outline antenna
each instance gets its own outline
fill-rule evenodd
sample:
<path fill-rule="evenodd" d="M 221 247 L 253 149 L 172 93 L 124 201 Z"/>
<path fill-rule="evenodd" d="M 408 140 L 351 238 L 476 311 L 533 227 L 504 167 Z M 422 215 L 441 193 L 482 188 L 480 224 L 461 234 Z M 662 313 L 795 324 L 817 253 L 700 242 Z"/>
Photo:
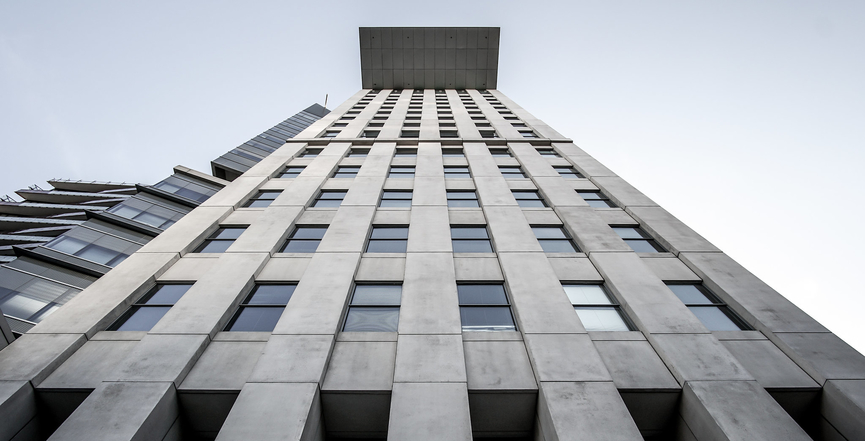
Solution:
<path fill-rule="evenodd" d="M 327 107 L 328 95 L 327 93 L 324 101 L 324 105 L 325 109 Z"/>

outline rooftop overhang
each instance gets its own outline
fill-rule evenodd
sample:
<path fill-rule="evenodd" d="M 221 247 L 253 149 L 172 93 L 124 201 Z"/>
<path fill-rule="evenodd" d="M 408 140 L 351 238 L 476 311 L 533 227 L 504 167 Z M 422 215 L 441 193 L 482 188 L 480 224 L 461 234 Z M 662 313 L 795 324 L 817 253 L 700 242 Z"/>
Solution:
<path fill-rule="evenodd" d="M 363 89 L 466 89 L 495 89 L 497 85 L 497 75 L 500 28 L 492 27 L 377 28 L 360 27 L 360 37 L 362 85 Z"/>

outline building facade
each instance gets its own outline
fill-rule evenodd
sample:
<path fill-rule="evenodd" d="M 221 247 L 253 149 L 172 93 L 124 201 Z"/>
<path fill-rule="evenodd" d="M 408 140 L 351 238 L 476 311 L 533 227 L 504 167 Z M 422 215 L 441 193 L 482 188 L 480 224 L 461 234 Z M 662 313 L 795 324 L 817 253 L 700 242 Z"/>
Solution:
<path fill-rule="evenodd" d="M 498 28 L 361 28 L 362 90 L 248 169 L 0 352 L 0 439 L 134 440 L 335 440 L 353 438 L 404 440 L 520 439 L 525 440 L 856 440 L 865 435 L 865 358 L 733 260 L 563 136 L 497 91 Z"/>

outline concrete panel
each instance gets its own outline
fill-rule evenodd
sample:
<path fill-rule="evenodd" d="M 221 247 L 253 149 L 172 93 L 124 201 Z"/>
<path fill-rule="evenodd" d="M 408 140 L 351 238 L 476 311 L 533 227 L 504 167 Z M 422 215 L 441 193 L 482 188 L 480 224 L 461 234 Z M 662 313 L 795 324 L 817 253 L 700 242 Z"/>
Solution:
<path fill-rule="evenodd" d="M 760 386 L 766 389 L 779 388 L 809 388 L 816 389 L 821 387 L 771 342 L 766 340 L 730 340 L 721 342 L 739 361 L 757 381 Z"/>
<path fill-rule="evenodd" d="M 603 278 L 588 258 L 584 257 L 566 257 L 564 258 L 548 258 L 548 261 L 553 269 L 558 280 L 563 281 L 584 281 L 603 282 Z"/>
<path fill-rule="evenodd" d="M 443 206 L 416 206 L 411 211 L 411 222 L 408 235 L 407 248 L 407 252 L 411 253 L 416 252 L 452 252 L 451 238 L 447 207 Z"/>
<path fill-rule="evenodd" d="M 396 383 L 393 390 L 387 440 L 392 441 L 415 440 L 438 441 L 472 441 L 472 436 L 467 389 L 465 383 Z"/>
<path fill-rule="evenodd" d="M 400 335 L 397 344 L 397 352 L 394 375 L 394 382 L 466 382 L 466 367 L 461 337 L 457 335 Z"/>
<path fill-rule="evenodd" d="M 306 206 L 317 193 L 325 178 L 333 168 L 330 168 L 319 176 L 311 176 L 315 172 L 314 165 L 308 165 L 300 177 L 293 178 L 292 184 L 274 200 L 269 207 L 294 206 Z"/>
<path fill-rule="evenodd" d="M 39 385 L 40 389 L 95 389 L 105 378 L 109 378 L 118 365 L 127 360 L 131 351 L 138 345 L 138 341 L 88 341 L 73 354 L 44 381 Z"/>
<path fill-rule="evenodd" d="M 325 209 L 307 208 L 297 219 L 296 224 L 301 225 L 329 225 L 333 220 L 337 212 L 335 209 Z"/>
<path fill-rule="evenodd" d="M 3 417 L 3 422 L 0 426 L 0 439 L 5 440 L 10 440 L 36 416 L 37 410 L 37 404 L 35 395 L 32 385 L 27 381 L 0 381 L 0 413 Z"/>
<path fill-rule="evenodd" d="M 358 177 L 363 178 L 384 178 L 387 174 L 391 160 L 390 155 L 385 155 L 371 154 L 363 161 L 363 165 L 358 173 Z"/>
<path fill-rule="evenodd" d="M 283 440 L 311 441 L 320 422 L 320 405 L 317 385 L 313 383 L 247 383 L 238 397 L 216 439 L 220 441 Z"/>
<path fill-rule="evenodd" d="M 511 301 L 519 326 L 524 333 L 581 333 L 585 331 L 546 257 L 541 254 L 526 253 L 522 254 L 508 253 L 498 255 L 508 284 Z"/>
<path fill-rule="evenodd" d="M 411 218 L 411 210 L 380 209 L 376 211 L 372 223 L 374 225 L 409 225 Z"/>
<path fill-rule="evenodd" d="M 356 281 L 403 281 L 405 273 L 406 259 L 401 257 L 362 257 L 355 278 Z"/>
<path fill-rule="evenodd" d="M 267 383 L 277 382 L 284 383 L 319 383 L 323 381 L 326 365 L 334 345 L 334 337 L 330 335 L 273 335 L 267 343 L 249 378 L 248 382 Z"/>
<path fill-rule="evenodd" d="M 504 279 L 498 259 L 494 258 L 480 257 L 455 257 L 454 260 L 455 273 L 457 281 L 500 281 Z"/>
<path fill-rule="evenodd" d="M 227 186 L 216 193 L 205 201 L 201 203 L 200 207 L 230 207 L 237 208 L 241 202 L 245 201 L 254 194 L 254 193 L 263 183 L 267 181 L 267 177 L 263 176 L 253 176 L 243 175 L 230 182 Z"/>
<path fill-rule="evenodd" d="M 527 222 L 531 225 L 563 225 L 562 221 L 552 209 L 548 208 L 543 208 L 527 209 L 523 208 L 523 214 Z"/>
<path fill-rule="evenodd" d="M 628 207 L 627 211 L 641 224 L 641 226 L 667 249 L 673 252 L 720 252 L 720 250 L 661 207 L 637 207 Z"/>
<path fill-rule="evenodd" d="M 617 251 L 628 252 L 633 251 L 596 212 L 595 208 L 587 207 L 557 207 L 556 209 L 567 228 L 573 235 L 581 250 L 587 253 L 598 251 Z"/>
<path fill-rule="evenodd" d="M 650 341 L 657 352 L 679 382 L 683 384 L 687 381 L 716 380 L 753 380 L 753 378 L 741 364 L 711 334 L 654 334 L 649 337 Z"/>
<path fill-rule="evenodd" d="M 671 290 L 652 273 L 635 253 L 594 253 L 589 257 L 606 281 L 606 285 L 624 306 L 626 311 L 642 332 L 659 333 L 671 332 L 678 333 L 707 333 L 708 331 Z"/>
<path fill-rule="evenodd" d="M 408 253 L 406 259 L 406 277 L 403 284 L 400 311 L 399 330 L 400 334 L 459 334 L 461 330 L 461 322 L 459 309 L 453 257 L 448 253 Z"/>
<path fill-rule="evenodd" d="M 360 205 L 376 206 L 380 198 L 385 179 L 384 177 L 376 177 L 370 178 L 360 177 L 356 177 L 344 199 L 341 205 L 347 206 Z"/>
<path fill-rule="evenodd" d="M 538 408 L 539 424 L 545 440 L 549 441 L 582 440 L 586 439 L 607 441 L 616 440 L 639 441 L 643 439 L 636 425 L 630 416 L 628 410 L 612 382 L 546 382 L 540 384 Z"/>
<path fill-rule="evenodd" d="M 481 209 L 453 209 L 449 211 L 449 223 L 452 225 L 487 225 L 486 217 Z"/>
<path fill-rule="evenodd" d="M 465 155 L 470 165 L 472 175 L 477 183 L 477 178 L 497 177 L 501 180 L 501 174 L 494 159 L 486 149 L 485 145 L 481 143 L 464 143 L 464 149 Z"/>
<path fill-rule="evenodd" d="M 825 328 L 766 284 L 725 254 L 717 253 L 682 253 L 679 257 L 692 270 L 704 280 L 704 284 L 727 303 L 733 306 L 737 313 L 756 329 L 774 332 L 828 332 Z"/>
<path fill-rule="evenodd" d="M 298 257 L 274 256 L 267 260 L 264 265 L 259 274 L 255 277 L 256 281 L 299 281 L 313 257 Z"/>
<path fill-rule="evenodd" d="M 395 359 L 397 346 L 396 342 L 346 342 L 340 341 L 335 344 L 332 356 L 328 364 L 326 376 L 321 391 L 391 391 L 393 384 Z"/>
<path fill-rule="evenodd" d="M 265 347 L 265 342 L 232 342 L 214 341 L 209 345 L 181 384 L 178 390 L 217 390 L 240 391 L 252 372 Z"/>
<path fill-rule="evenodd" d="M 774 399 L 754 381 L 698 381 L 687 383 L 684 388 L 680 412 L 697 439 L 726 440 L 807 440 L 811 439 Z"/>
<path fill-rule="evenodd" d="M 443 164 L 440 147 L 438 147 L 438 154 L 424 153 L 423 151 L 423 147 L 419 148 L 419 153 L 417 157 L 416 168 L 416 177 L 431 177 L 442 178 L 444 177 Z"/>
<path fill-rule="evenodd" d="M 492 207 L 486 206 L 484 210 L 489 224 L 489 229 L 494 246 L 494 250 L 500 253 L 513 252 L 543 252 L 539 242 L 522 214 L 522 210 L 518 207 Z"/>
<path fill-rule="evenodd" d="M 105 382 L 100 385 L 72 414 L 54 433 L 48 440 L 64 441 L 141 440 L 162 439 L 178 416 L 178 405 L 174 385 L 170 382 Z"/>
<path fill-rule="evenodd" d="M 865 434 L 865 381 L 859 380 L 830 380 L 824 385 L 822 397 L 822 415 L 835 428 L 849 440 L 854 440 Z"/>
<path fill-rule="evenodd" d="M 367 206 L 345 206 L 338 210 L 319 245 L 316 253 L 337 252 L 362 252 L 369 229 L 369 225 L 375 213 L 375 207 Z"/>
<path fill-rule="evenodd" d="M 412 198 L 412 206 L 434 205 L 438 206 L 447 205 L 445 183 L 442 178 L 436 178 L 415 176 Z"/>
<path fill-rule="evenodd" d="M 110 381 L 147 381 L 174 382 L 176 386 L 180 384 L 203 352 L 209 340 L 205 335 L 155 335 L 151 334 L 143 338 L 129 354 L 127 358 L 118 364 L 115 370 L 109 375 L 104 378 Z"/>
<path fill-rule="evenodd" d="M 268 207 L 262 214 L 225 252 L 230 253 L 269 253 L 276 252 L 290 232 L 290 227 L 302 211 L 302 207 Z"/>
<path fill-rule="evenodd" d="M 157 279 L 158 282 L 179 281 L 195 281 L 203 277 L 213 266 L 217 261 L 219 255 L 211 254 L 187 254 L 186 256 L 178 260 L 164 273 Z"/>
<path fill-rule="evenodd" d="M 283 313 L 273 332 L 275 334 L 336 334 L 360 258 L 360 253 L 315 253 L 302 279 L 299 283 L 287 307 Z"/>
<path fill-rule="evenodd" d="M 465 352 L 468 387 L 469 391 L 480 390 L 488 391 L 492 390 L 505 391 L 522 390 L 537 391 L 537 385 L 534 378 L 532 366 L 529 360 L 525 345 L 522 341 L 469 341 L 463 343 Z"/>
<path fill-rule="evenodd" d="M 0 352 L 0 381 L 30 381 L 37 386 L 44 380 L 60 365 L 84 344 L 86 340 L 83 335 L 69 334 L 33 334 L 27 333 L 20 337 Z"/>
<path fill-rule="evenodd" d="M 865 357 L 835 335 L 830 333 L 778 333 L 770 336 L 777 345 L 795 362 L 819 383 L 823 384 L 826 380 L 865 379 Z"/>
<path fill-rule="evenodd" d="M 565 207 L 588 207 L 588 203 L 577 194 L 570 183 L 559 176 L 558 172 L 554 171 L 555 177 L 533 177 L 534 181 L 540 189 L 548 202 L 552 205 L 558 208 Z"/>
<path fill-rule="evenodd" d="M 199 207 L 187 214 L 162 233 L 136 252 L 136 254 L 149 253 L 179 253 L 184 254 L 191 251 L 194 247 L 199 245 L 206 237 L 217 229 L 220 222 L 232 212 L 232 207 Z"/>
<path fill-rule="evenodd" d="M 590 179 L 619 207 L 652 206 L 657 206 L 657 204 L 621 178 L 614 176 L 605 176 L 603 177 L 594 177 Z"/>
<path fill-rule="evenodd" d="M 530 143 L 514 142 L 510 142 L 509 146 L 514 155 L 522 164 L 524 168 L 533 178 L 542 177 L 559 177 L 559 174 L 550 166 L 550 162 L 539 154 L 535 148 Z"/>
<path fill-rule="evenodd" d="M 595 347 L 608 370 L 615 384 L 618 389 L 671 389 L 678 390 L 680 386 L 657 354 L 647 341 L 594 341 Z"/>
<path fill-rule="evenodd" d="M 525 340 L 527 349 L 533 364 L 536 377 L 538 382 L 551 381 L 611 381 L 611 377 L 591 340 L 584 334 L 525 334 Z"/>
<path fill-rule="evenodd" d="M 642 261 L 656 276 L 659 279 L 666 282 L 671 281 L 700 283 L 701 279 L 680 260 L 674 257 L 667 258 L 659 258 L 643 259 Z"/>
<path fill-rule="evenodd" d="M 156 277 L 160 276 L 180 257 L 176 254 L 165 254 L 134 253 L 107 274 L 99 279 L 33 328 L 27 334 L 49 334 L 60 333 L 85 334 L 89 337 L 104 329 L 119 317 L 131 304 L 152 287 Z"/>
<path fill-rule="evenodd" d="M 232 307 L 236 305 L 242 295 L 246 294 L 253 282 L 253 278 L 263 265 L 269 254 L 236 253 L 226 253 L 221 255 L 216 265 L 200 280 L 189 289 L 150 331 L 153 334 L 207 334 L 211 336 L 222 329 L 229 319 Z"/>
<path fill-rule="evenodd" d="M 476 176 L 474 180 L 476 186 L 479 199 L 484 207 L 502 206 L 517 207 L 518 205 L 505 180 L 497 169 L 496 172 L 499 175 L 491 177 L 482 177 Z"/>

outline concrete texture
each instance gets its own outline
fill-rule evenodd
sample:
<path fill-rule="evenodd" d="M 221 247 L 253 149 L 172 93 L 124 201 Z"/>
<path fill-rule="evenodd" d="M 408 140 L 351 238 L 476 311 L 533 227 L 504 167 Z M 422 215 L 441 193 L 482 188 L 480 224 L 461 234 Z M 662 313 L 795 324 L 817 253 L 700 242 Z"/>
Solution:
<path fill-rule="evenodd" d="M 422 439 L 432 441 L 468 441 L 472 440 L 468 398 L 465 383 L 396 383 L 393 390 L 387 439 L 391 441 Z"/>

